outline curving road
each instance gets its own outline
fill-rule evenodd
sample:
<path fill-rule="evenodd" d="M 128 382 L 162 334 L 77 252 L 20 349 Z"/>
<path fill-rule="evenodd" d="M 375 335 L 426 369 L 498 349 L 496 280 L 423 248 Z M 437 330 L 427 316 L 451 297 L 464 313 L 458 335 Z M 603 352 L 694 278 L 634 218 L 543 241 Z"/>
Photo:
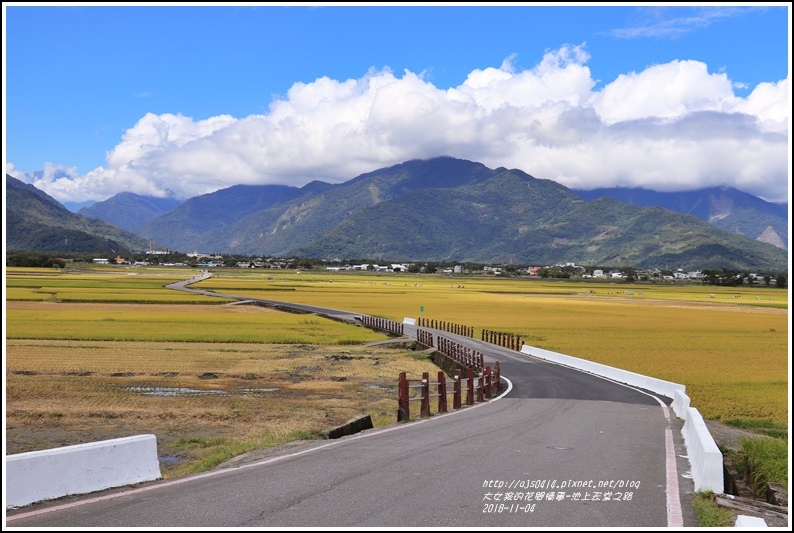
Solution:
<path fill-rule="evenodd" d="M 498 360 L 507 389 L 500 398 L 427 419 L 371 430 L 337 440 L 306 444 L 279 455 L 240 463 L 211 472 L 29 506 L 6 514 L 7 527 L 321 527 L 419 527 L 516 528 L 555 527 L 586 528 L 698 526 L 688 498 L 693 490 L 680 432 L 681 423 L 669 410 L 670 399 L 467 337 L 430 330 L 483 353 L 486 365 Z M 170 287 L 353 322 L 358 315 L 344 311 L 189 289 L 199 277 Z M 415 336 L 415 327 L 405 324 L 405 335 Z"/>

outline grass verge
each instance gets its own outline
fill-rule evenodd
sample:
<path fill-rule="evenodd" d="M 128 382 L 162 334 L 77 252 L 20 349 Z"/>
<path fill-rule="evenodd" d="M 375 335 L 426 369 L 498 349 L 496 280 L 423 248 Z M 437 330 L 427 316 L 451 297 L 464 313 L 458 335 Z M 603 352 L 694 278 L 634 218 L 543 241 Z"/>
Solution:
<path fill-rule="evenodd" d="M 255 437 L 240 441 L 219 437 L 212 438 L 194 437 L 181 440 L 173 446 L 178 452 L 199 455 L 200 459 L 184 466 L 178 466 L 167 473 L 169 478 L 185 474 L 196 473 L 208 471 L 229 460 L 244 453 L 263 448 L 273 447 L 283 443 L 301 440 L 322 440 L 325 436 L 319 431 L 296 430 L 285 435 L 277 435 L 267 431 Z"/>
<path fill-rule="evenodd" d="M 788 430 L 787 425 L 774 422 L 770 420 L 765 420 L 741 418 L 732 418 L 723 421 L 724 424 L 733 427 L 776 438 L 787 438 Z"/>
<path fill-rule="evenodd" d="M 728 527 L 732 525 L 733 519 L 733 514 L 729 511 L 720 507 L 717 505 L 712 491 L 695 492 L 692 502 L 697 520 L 700 527 Z"/>

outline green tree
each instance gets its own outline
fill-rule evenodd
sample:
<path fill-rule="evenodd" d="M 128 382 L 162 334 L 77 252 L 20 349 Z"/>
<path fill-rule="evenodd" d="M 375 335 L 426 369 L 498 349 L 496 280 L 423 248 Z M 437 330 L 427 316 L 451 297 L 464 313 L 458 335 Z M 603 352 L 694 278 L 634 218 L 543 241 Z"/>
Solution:
<path fill-rule="evenodd" d="M 720 278 L 719 271 L 711 269 L 702 269 L 703 281 L 704 284 L 715 285 L 720 285 Z"/>
<path fill-rule="evenodd" d="M 64 261 L 62 266 L 58 264 L 58 258 L 53 258 L 51 255 L 38 252 L 15 252 L 8 255 L 6 259 L 6 266 L 13 267 L 51 267 L 56 266 L 62 268 L 66 265 Z"/>
<path fill-rule="evenodd" d="M 630 283 L 634 282 L 636 279 L 636 270 L 632 267 L 625 267 L 623 270 L 626 276 L 626 281 Z"/>

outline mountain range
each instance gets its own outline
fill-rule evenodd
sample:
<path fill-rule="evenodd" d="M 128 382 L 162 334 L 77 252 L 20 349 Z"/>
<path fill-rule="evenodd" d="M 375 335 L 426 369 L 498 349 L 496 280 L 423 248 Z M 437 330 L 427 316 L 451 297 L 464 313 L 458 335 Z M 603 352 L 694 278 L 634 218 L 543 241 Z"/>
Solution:
<path fill-rule="evenodd" d="M 656 206 L 682 213 L 687 213 L 725 229 L 771 244 L 784 249 L 788 249 L 788 205 L 767 202 L 757 197 L 729 187 L 713 187 L 694 191 L 680 192 L 658 192 L 640 188 L 601 188 L 590 190 L 573 190 L 581 197 L 588 200 L 606 196 L 628 204 L 643 207 Z"/>
<path fill-rule="evenodd" d="M 123 253 L 134 250 L 146 250 L 150 244 L 147 240 L 105 221 L 76 214 L 71 212 L 56 200 L 34 186 L 23 182 L 6 174 L 6 196 L 5 201 L 6 251 L 73 252 Z"/>
<path fill-rule="evenodd" d="M 413 160 L 365 174 L 335 185 L 315 181 L 300 188 L 278 185 L 238 185 L 187 200 L 172 209 L 128 192 L 79 210 L 81 214 L 101 218 L 176 251 L 226 254 L 398 260 L 530 264 L 574 263 L 578 264 L 691 269 L 720 268 L 757 271 L 787 271 L 788 209 L 728 188 L 698 191 L 676 198 L 648 191 L 626 189 L 573 191 L 551 180 L 538 179 L 518 169 L 490 168 L 478 163 L 446 156 L 427 160 Z M 623 201 L 610 196 L 624 195 Z"/>
<path fill-rule="evenodd" d="M 82 207 L 78 210 L 77 214 L 92 218 L 100 219 L 133 233 L 137 232 L 143 224 L 181 205 L 182 201 L 172 198 L 161 198 L 142 196 L 127 192 L 122 192 L 105 201 Z"/>

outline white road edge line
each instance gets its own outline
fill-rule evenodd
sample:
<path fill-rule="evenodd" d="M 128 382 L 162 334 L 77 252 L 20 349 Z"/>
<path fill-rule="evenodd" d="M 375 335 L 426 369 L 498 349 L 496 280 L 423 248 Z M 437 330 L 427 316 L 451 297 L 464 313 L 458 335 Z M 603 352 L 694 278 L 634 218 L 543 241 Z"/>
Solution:
<path fill-rule="evenodd" d="M 429 418 L 424 418 L 405 424 L 396 423 L 379 430 L 350 437 L 346 439 L 340 439 L 308 449 L 236 467 L 216 470 L 184 477 L 147 486 L 68 503 L 6 517 L 6 522 L 56 511 L 130 495 L 172 486 L 192 481 L 234 472 L 243 469 L 266 465 L 285 459 L 302 455 L 333 446 L 343 442 L 360 439 L 410 427 L 457 414 L 485 405 L 502 398 L 512 390 L 512 383 L 508 378 L 501 376 L 507 383 L 507 389 L 500 395 L 486 402 L 477 403 L 455 411 L 435 415 Z"/>
<path fill-rule="evenodd" d="M 654 398 L 661 406 L 665 417 L 668 422 L 668 426 L 665 431 L 666 485 L 667 515 L 668 527 L 683 527 L 683 516 L 680 498 L 675 450 L 669 408 L 664 402 L 654 395 L 630 385 L 574 367 L 532 356 L 531 354 L 523 354 L 548 363 L 579 371 L 586 374 L 597 377 Z"/>

